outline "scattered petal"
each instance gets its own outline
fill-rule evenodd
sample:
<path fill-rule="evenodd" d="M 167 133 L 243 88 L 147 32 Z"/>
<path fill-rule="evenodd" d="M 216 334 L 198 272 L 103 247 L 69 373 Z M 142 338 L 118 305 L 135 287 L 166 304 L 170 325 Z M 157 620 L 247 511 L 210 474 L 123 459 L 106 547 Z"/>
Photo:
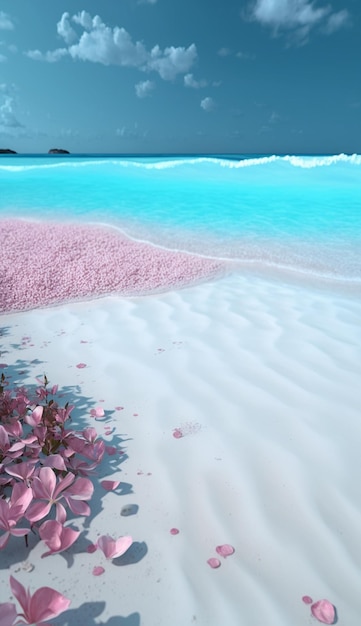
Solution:
<path fill-rule="evenodd" d="M 170 530 L 170 534 L 175 535 L 179 534 L 179 529 L 175 528 L 171 528 Z"/>
<path fill-rule="evenodd" d="M 96 407 L 95 409 L 91 409 L 90 414 L 92 417 L 99 418 L 104 416 L 105 415 L 104 410 L 102 407 Z"/>
<path fill-rule="evenodd" d="M 108 455 L 115 455 L 117 451 L 117 448 L 113 446 L 105 446 L 105 450 Z"/>
<path fill-rule="evenodd" d="M 95 544 L 91 544 L 87 547 L 86 551 L 90 554 L 94 553 L 97 549 L 97 545 Z"/>
<path fill-rule="evenodd" d="M 184 437 L 182 432 L 179 428 L 175 428 L 177 429 L 174 429 L 173 433 L 173 437 L 177 439 Z"/>
<path fill-rule="evenodd" d="M 311 606 L 311 612 L 314 617 L 319 621 L 326 624 L 334 624 L 336 615 L 335 608 L 327 599 L 323 599 L 318 601 Z"/>
<path fill-rule="evenodd" d="M 115 409 L 115 410 L 119 411 L 124 410 L 124 407 L 120 406 L 116 406 Z"/>
<path fill-rule="evenodd" d="M 311 597 L 306 595 L 302 597 L 302 601 L 306 604 L 312 604 L 313 601 Z"/>
<path fill-rule="evenodd" d="M 100 483 L 104 489 L 108 491 L 111 491 L 117 488 L 120 483 L 120 481 L 114 481 L 104 480 Z"/>
<path fill-rule="evenodd" d="M 213 558 L 208 559 L 207 562 L 210 567 L 214 569 L 219 568 L 221 564 L 220 560 L 216 558 L 211 557 Z"/>
<path fill-rule="evenodd" d="M 79 369 L 82 369 L 88 366 L 84 363 L 79 363 L 75 366 Z"/>
<path fill-rule="evenodd" d="M 102 575 L 105 571 L 106 570 L 102 567 L 100 566 L 95 566 L 92 571 L 92 573 L 94 576 L 98 576 Z"/>
<path fill-rule="evenodd" d="M 231 545 L 227 544 L 223 544 L 216 547 L 216 552 L 220 555 L 225 558 L 231 555 L 235 552 L 235 550 Z"/>

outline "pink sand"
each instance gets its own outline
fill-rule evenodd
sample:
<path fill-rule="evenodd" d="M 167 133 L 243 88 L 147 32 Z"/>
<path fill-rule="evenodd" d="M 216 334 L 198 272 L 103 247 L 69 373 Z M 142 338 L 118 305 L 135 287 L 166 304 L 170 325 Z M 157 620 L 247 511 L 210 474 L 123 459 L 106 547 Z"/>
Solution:
<path fill-rule="evenodd" d="M 0 222 L 0 235 L 2 243 L 0 251 L 0 265 L 1 279 L 0 312 L 22 310 L 113 293 L 128 295 L 140 295 L 186 285 L 213 276 L 221 270 L 222 263 L 189 254 L 169 251 L 146 244 L 133 241 L 111 228 L 86 225 L 34 222 L 7 219 Z"/>

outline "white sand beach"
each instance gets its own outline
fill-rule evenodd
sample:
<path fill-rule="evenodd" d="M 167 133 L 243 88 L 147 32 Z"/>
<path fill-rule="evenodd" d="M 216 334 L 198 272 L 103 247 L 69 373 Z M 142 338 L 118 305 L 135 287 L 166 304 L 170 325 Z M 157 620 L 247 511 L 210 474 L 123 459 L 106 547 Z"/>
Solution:
<path fill-rule="evenodd" d="M 306 594 L 314 600 L 327 599 L 335 606 L 339 626 L 358 626 L 360 618 L 361 514 L 360 466 L 361 420 L 360 408 L 361 338 L 361 303 L 357 296 L 343 295 L 260 277 L 235 274 L 181 290 L 141 297 L 116 296 L 0 316 L 0 362 L 17 381 L 35 386 L 35 377 L 45 374 L 76 407 L 73 414 L 73 428 L 92 425 L 118 453 L 105 458 L 94 481 L 96 485 L 91 517 L 76 519 L 73 526 L 84 532 L 69 551 L 41 559 L 45 545 L 30 534 L 28 550 L 20 539 L 12 538 L 0 555 L 0 602 L 10 601 L 9 573 L 32 590 L 49 584 L 71 600 L 71 608 L 52 622 L 64 626 L 105 624 L 109 626 L 262 626 L 302 626 L 318 622 L 302 599 Z M 89 555 L 86 547 L 107 533 L 114 537 L 131 534 L 134 544 L 124 556 L 108 562 L 99 550 Z M 106 492 L 99 483 L 104 478 L 121 481 L 115 492 Z M 216 546 L 230 544 L 235 553 L 225 558 L 217 554 Z M 95 421 L 89 410 L 102 405 L 106 417 Z M 222 565 L 213 570 L 206 560 L 217 557 Z M 104 575 L 97 577 L 91 573 L 96 565 L 104 566 Z"/>

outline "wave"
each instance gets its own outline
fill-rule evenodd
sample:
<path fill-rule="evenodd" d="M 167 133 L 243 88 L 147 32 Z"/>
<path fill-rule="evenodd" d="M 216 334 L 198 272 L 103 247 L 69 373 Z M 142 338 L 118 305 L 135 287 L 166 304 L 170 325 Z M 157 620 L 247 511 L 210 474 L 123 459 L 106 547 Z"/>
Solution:
<path fill-rule="evenodd" d="M 142 160 L 129 160 L 129 158 L 104 158 L 100 160 L 94 160 L 90 155 L 84 161 L 84 157 L 71 157 L 66 160 L 48 163 L 39 163 L 12 165 L 0 164 L 0 170 L 11 172 L 21 172 L 25 171 L 64 168 L 76 168 L 109 166 L 110 165 L 127 168 L 137 168 L 151 170 L 171 169 L 176 167 L 205 164 L 213 164 L 224 168 L 235 169 L 258 166 L 263 166 L 273 163 L 286 163 L 294 167 L 306 169 L 329 166 L 341 163 L 345 163 L 351 166 L 361 166 L 361 155 L 357 154 L 347 155 L 342 153 L 337 155 L 318 156 L 274 155 L 255 157 L 241 156 L 238 161 L 236 154 L 229 158 L 221 156 L 206 156 L 181 158 L 163 157 L 159 160 L 149 161 L 149 157 L 142 157 Z M 158 157 L 150 157 L 154 160 Z M 30 157 L 23 157 L 25 160 Z"/>

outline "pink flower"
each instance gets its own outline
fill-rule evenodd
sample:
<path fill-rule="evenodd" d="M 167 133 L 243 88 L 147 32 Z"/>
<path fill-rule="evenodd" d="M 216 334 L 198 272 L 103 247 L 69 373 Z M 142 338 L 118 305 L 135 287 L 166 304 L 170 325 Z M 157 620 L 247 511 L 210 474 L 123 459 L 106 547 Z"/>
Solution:
<path fill-rule="evenodd" d="M 47 520 L 39 527 L 39 534 L 41 538 L 46 544 L 49 549 L 49 552 L 43 553 L 42 557 L 61 552 L 69 548 L 76 540 L 80 534 L 80 532 L 64 526 L 56 520 Z"/>
<path fill-rule="evenodd" d="M 22 483 L 15 483 L 13 488 L 9 502 L 3 499 L 0 499 L 0 528 L 5 531 L 5 534 L 0 537 L 0 549 L 4 548 L 8 542 L 11 535 L 18 536 L 24 536 L 28 534 L 30 529 L 28 528 L 16 528 L 16 525 L 23 516 L 33 497 L 32 490 Z"/>
<path fill-rule="evenodd" d="M 33 495 L 38 501 L 32 503 L 27 512 L 26 516 L 29 521 L 33 523 L 47 516 L 53 504 L 56 506 L 56 519 L 62 524 L 66 518 L 66 513 L 64 507 L 60 502 L 61 498 L 65 500 L 72 512 L 78 515 L 90 515 L 90 508 L 83 500 L 89 500 L 93 494 L 94 488 L 90 480 L 86 478 L 77 478 L 74 483 L 75 475 L 69 472 L 66 476 L 58 481 L 54 472 L 50 467 L 44 467 L 39 470 L 39 475 L 33 479 L 32 486 Z"/>
<path fill-rule="evenodd" d="M 14 577 L 10 576 L 10 585 L 13 594 L 20 604 L 23 612 L 18 615 L 24 619 L 26 624 L 33 625 L 43 624 L 46 620 L 51 619 L 57 616 L 68 608 L 70 604 L 70 600 L 66 598 L 61 594 L 53 589 L 48 587 L 43 587 L 39 589 L 32 595 Z"/>
<path fill-rule="evenodd" d="M 104 554 L 107 559 L 111 559 L 116 558 L 123 555 L 129 548 L 133 542 L 132 537 L 128 536 L 121 537 L 115 540 L 108 535 L 100 536 L 97 542 L 98 547 L 102 550 Z"/>

